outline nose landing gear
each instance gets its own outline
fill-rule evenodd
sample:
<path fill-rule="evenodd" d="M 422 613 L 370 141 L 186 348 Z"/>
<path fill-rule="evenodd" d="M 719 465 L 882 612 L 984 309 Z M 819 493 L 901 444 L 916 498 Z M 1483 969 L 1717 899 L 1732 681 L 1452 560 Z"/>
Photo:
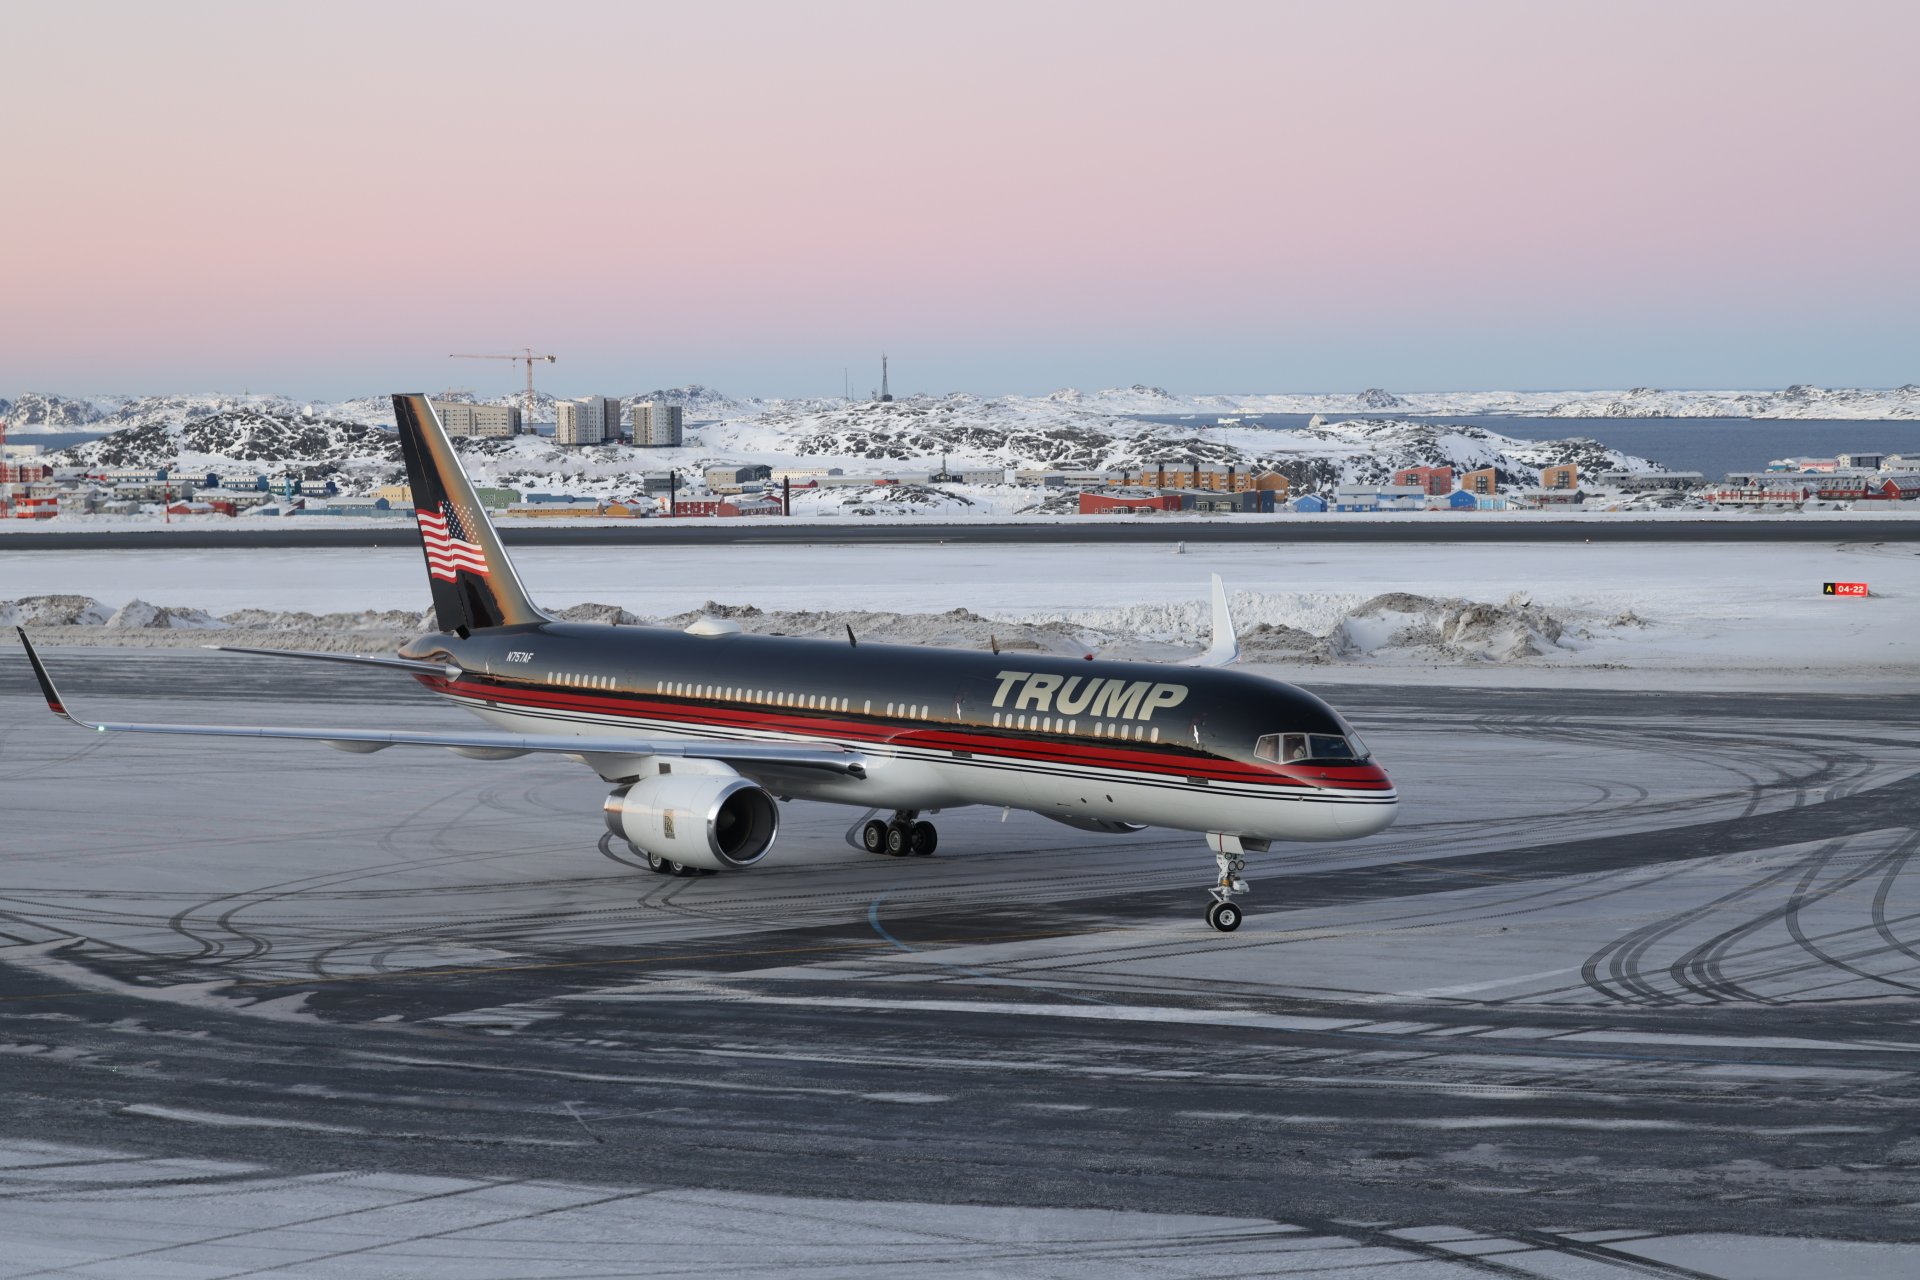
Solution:
<path fill-rule="evenodd" d="M 1221 932 L 1232 932 L 1238 928 L 1242 919 L 1242 910 L 1231 900 L 1234 895 L 1249 892 L 1251 888 L 1242 877 L 1245 866 L 1245 858 L 1239 852 L 1229 853 L 1222 852 L 1215 855 L 1220 871 L 1219 881 L 1208 891 L 1212 899 L 1206 910 L 1206 920 L 1210 927 Z"/>
<path fill-rule="evenodd" d="M 917 819 L 918 810 L 900 810 L 890 821 L 870 820 L 861 828 L 861 844 L 869 853 L 884 853 L 898 857 L 931 855 L 937 847 L 937 831 L 932 823 Z"/>
<path fill-rule="evenodd" d="M 1243 911 L 1231 900 L 1237 895 L 1250 893 L 1250 886 L 1243 876 L 1246 864 L 1244 853 L 1265 851 L 1267 843 L 1237 836 L 1209 833 L 1208 840 L 1215 853 L 1219 874 L 1218 882 L 1208 890 L 1211 900 L 1205 914 L 1208 925 L 1217 931 L 1227 933 L 1235 931 L 1243 921 Z"/>

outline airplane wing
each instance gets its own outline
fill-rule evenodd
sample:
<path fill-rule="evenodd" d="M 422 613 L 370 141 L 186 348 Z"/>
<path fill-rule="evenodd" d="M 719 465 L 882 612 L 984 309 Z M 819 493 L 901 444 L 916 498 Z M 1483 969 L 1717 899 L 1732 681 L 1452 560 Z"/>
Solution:
<path fill-rule="evenodd" d="M 436 746 L 473 758 L 499 760 L 536 752 L 582 758 L 605 777 L 615 778 L 634 771 L 631 763 L 640 756 L 714 760 L 751 773 L 762 771 L 821 770 L 856 777 L 866 777 L 866 759 L 859 753 L 835 747 L 796 744 L 662 740 L 608 736 L 515 734 L 492 731 L 430 732 L 426 731 L 85 721 L 69 710 L 23 629 L 15 628 L 48 705 L 55 714 L 83 728 L 104 732 L 314 741 L 351 753 L 370 753 L 396 746 Z"/>
<path fill-rule="evenodd" d="M 1222 667 L 1236 662 L 1240 656 L 1236 630 L 1232 619 L 1226 590 L 1221 575 L 1214 573 L 1211 581 L 1212 641 L 1205 653 L 1181 661 L 1179 665 Z"/>

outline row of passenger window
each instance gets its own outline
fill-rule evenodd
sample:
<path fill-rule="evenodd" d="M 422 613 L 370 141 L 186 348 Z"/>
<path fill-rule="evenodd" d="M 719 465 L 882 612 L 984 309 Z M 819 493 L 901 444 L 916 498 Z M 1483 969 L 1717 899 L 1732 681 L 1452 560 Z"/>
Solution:
<path fill-rule="evenodd" d="M 845 712 L 851 711 L 851 699 L 833 696 L 687 682 L 657 681 L 657 692 L 672 696 L 755 703 L 788 708 Z M 884 714 L 890 718 L 929 719 L 930 704 L 884 703 Z M 874 704 L 868 699 L 862 703 L 862 714 L 874 714 Z"/>
<path fill-rule="evenodd" d="M 657 681 L 655 691 L 667 695 L 729 701 L 750 702 L 789 708 L 847 712 L 852 704 L 849 698 L 686 682 Z M 1060 717 L 994 712 L 992 726 L 1078 735 L 1077 720 Z M 1090 736 L 1136 741 L 1159 741 L 1159 728 L 1096 722 L 1090 726 Z M 602 689 L 615 688 L 615 677 L 560 673 L 549 678 L 563 687 Z M 884 713 L 888 718 L 929 719 L 929 704 L 884 703 Z M 863 700 L 862 714 L 873 714 L 873 703 Z"/>
<path fill-rule="evenodd" d="M 1078 734 L 1077 719 L 1024 714 L 994 712 L 992 726 L 1074 734 Z M 1159 729 L 1144 726 L 1096 722 L 1089 727 L 1091 736 L 1137 741 L 1159 742 Z"/>

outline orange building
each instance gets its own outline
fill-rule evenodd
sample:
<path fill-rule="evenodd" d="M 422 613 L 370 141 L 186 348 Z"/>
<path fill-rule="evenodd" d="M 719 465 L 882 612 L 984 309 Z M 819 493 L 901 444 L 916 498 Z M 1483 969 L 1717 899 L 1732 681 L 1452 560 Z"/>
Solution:
<path fill-rule="evenodd" d="M 1197 467 L 1172 468 L 1157 464 L 1153 469 L 1144 469 L 1137 473 L 1123 471 L 1119 479 L 1122 487 L 1137 483 L 1142 486 L 1163 489 L 1173 488 L 1222 492 L 1241 492 L 1249 490 L 1274 490 L 1283 502 L 1290 489 L 1290 481 L 1285 475 L 1272 471 L 1256 472 L 1230 467 L 1223 470 Z"/>
<path fill-rule="evenodd" d="M 1498 493 L 1498 476 L 1495 468 L 1487 467 L 1464 473 L 1460 480 L 1460 489 L 1479 495 L 1490 496 Z"/>
<path fill-rule="evenodd" d="M 1547 490 L 1571 490 L 1579 488 L 1578 469 L 1576 464 L 1568 463 L 1541 468 L 1540 487 Z"/>

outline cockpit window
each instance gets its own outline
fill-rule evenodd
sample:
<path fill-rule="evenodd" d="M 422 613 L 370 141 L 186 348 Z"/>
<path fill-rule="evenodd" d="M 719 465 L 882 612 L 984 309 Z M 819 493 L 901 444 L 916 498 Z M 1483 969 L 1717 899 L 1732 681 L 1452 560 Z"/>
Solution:
<path fill-rule="evenodd" d="M 1367 749 L 1357 735 L 1287 733 L 1263 735 L 1256 741 L 1255 756 L 1260 759 L 1283 764 L 1312 762 L 1333 763 L 1353 763 L 1368 759 Z"/>

